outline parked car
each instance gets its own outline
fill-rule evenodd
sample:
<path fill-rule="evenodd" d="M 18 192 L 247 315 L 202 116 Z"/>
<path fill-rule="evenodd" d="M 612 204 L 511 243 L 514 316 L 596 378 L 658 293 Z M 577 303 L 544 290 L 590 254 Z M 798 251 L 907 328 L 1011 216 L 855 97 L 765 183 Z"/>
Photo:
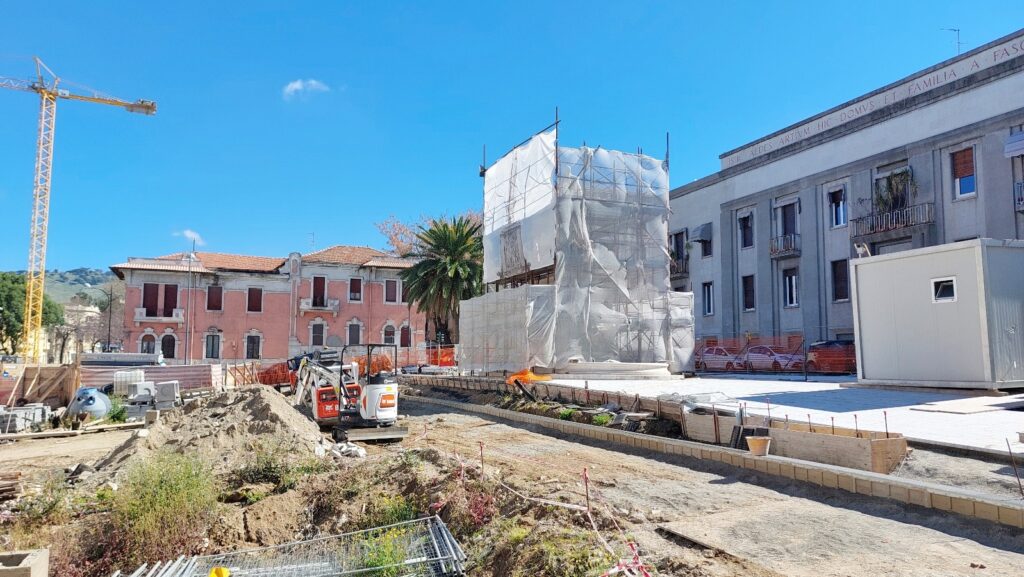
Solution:
<path fill-rule="evenodd" d="M 757 345 L 748 348 L 743 355 L 743 365 L 747 370 L 766 371 L 794 371 L 803 369 L 804 356 L 800 351 L 790 352 L 780 347 Z"/>
<path fill-rule="evenodd" d="M 731 353 L 726 349 L 720 346 L 708 346 L 698 351 L 696 362 L 696 370 L 721 370 L 730 371 L 738 369 L 743 366 L 735 354 Z"/>
<path fill-rule="evenodd" d="M 807 372 L 833 373 L 856 373 L 856 357 L 854 340 L 830 340 L 812 343 L 808 348 L 807 359 Z"/>

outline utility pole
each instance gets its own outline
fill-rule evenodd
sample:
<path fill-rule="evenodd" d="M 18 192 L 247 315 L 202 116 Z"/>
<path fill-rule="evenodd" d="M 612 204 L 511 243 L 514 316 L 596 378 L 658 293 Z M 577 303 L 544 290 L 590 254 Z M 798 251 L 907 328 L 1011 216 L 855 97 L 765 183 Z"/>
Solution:
<path fill-rule="evenodd" d="M 960 28 L 944 28 L 940 31 L 948 31 L 956 33 L 956 43 L 957 53 L 958 57 L 961 53 L 962 44 L 960 40 Z"/>

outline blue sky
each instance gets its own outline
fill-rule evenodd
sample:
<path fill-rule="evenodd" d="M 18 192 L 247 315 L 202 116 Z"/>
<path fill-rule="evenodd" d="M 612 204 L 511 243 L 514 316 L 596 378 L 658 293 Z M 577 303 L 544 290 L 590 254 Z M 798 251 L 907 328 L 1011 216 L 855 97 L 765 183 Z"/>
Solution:
<path fill-rule="evenodd" d="M 954 35 L 939 29 L 959 26 L 965 51 L 1024 26 L 1007 3 L 883 2 L 444 2 L 135 2 L 5 2 L 0 76 L 26 77 L 34 71 L 29 56 L 37 53 L 62 78 L 125 98 L 157 100 L 159 113 L 151 118 L 104 106 L 65 101 L 59 104 L 47 268 L 104 267 L 132 256 L 153 256 L 188 248 L 182 230 L 198 231 L 210 251 L 276 256 L 317 247 L 340 243 L 384 246 L 373 224 L 393 214 L 404 219 L 480 207 L 482 188 L 477 169 L 485 143 L 492 159 L 552 120 L 556 104 L 561 110 L 561 142 L 597 144 L 663 156 L 665 131 L 672 132 L 671 183 L 675 187 L 718 170 L 718 154 L 955 55 Z M 0 215 L 0 271 L 25 268 L 38 102 L 32 94 L 0 90 Z"/>

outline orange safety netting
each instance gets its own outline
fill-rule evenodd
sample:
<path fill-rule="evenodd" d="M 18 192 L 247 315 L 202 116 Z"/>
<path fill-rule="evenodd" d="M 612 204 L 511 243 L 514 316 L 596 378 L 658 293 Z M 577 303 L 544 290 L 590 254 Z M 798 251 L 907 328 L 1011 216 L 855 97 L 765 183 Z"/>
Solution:
<path fill-rule="evenodd" d="M 506 380 L 506 384 L 511 385 L 515 384 L 518 380 L 519 383 L 526 383 L 551 380 L 551 375 L 539 375 L 534 373 L 529 368 L 509 375 Z"/>
<path fill-rule="evenodd" d="M 289 383 L 294 384 L 294 376 L 288 369 L 287 362 L 281 362 L 270 366 L 265 369 L 261 370 L 257 373 L 257 378 L 260 384 L 275 385 Z"/>
<path fill-rule="evenodd" d="M 373 355 L 371 360 L 369 374 L 375 375 L 381 372 L 390 372 L 394 370 L 394 364 L 390 356 L 384 355 Z M 366 370 L 367 358 L 366 354 L 352 358 L 352 361 L 358 363 L 360 374 L 365 374 Z"/>

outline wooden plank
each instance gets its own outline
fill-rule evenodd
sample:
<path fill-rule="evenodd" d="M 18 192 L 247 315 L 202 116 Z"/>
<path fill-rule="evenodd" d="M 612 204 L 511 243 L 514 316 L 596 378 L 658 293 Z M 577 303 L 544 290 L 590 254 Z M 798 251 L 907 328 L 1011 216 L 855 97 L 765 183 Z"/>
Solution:
<path fill-rule="evenodd" d="M 46 438 L 67 437 L 82 435 L 82 431 L 78 430 L 63 430 L 61 431 L 52 431 L 36 433 L 21 433 L 0 435 L 0 440 L 22 440 Z"/>

